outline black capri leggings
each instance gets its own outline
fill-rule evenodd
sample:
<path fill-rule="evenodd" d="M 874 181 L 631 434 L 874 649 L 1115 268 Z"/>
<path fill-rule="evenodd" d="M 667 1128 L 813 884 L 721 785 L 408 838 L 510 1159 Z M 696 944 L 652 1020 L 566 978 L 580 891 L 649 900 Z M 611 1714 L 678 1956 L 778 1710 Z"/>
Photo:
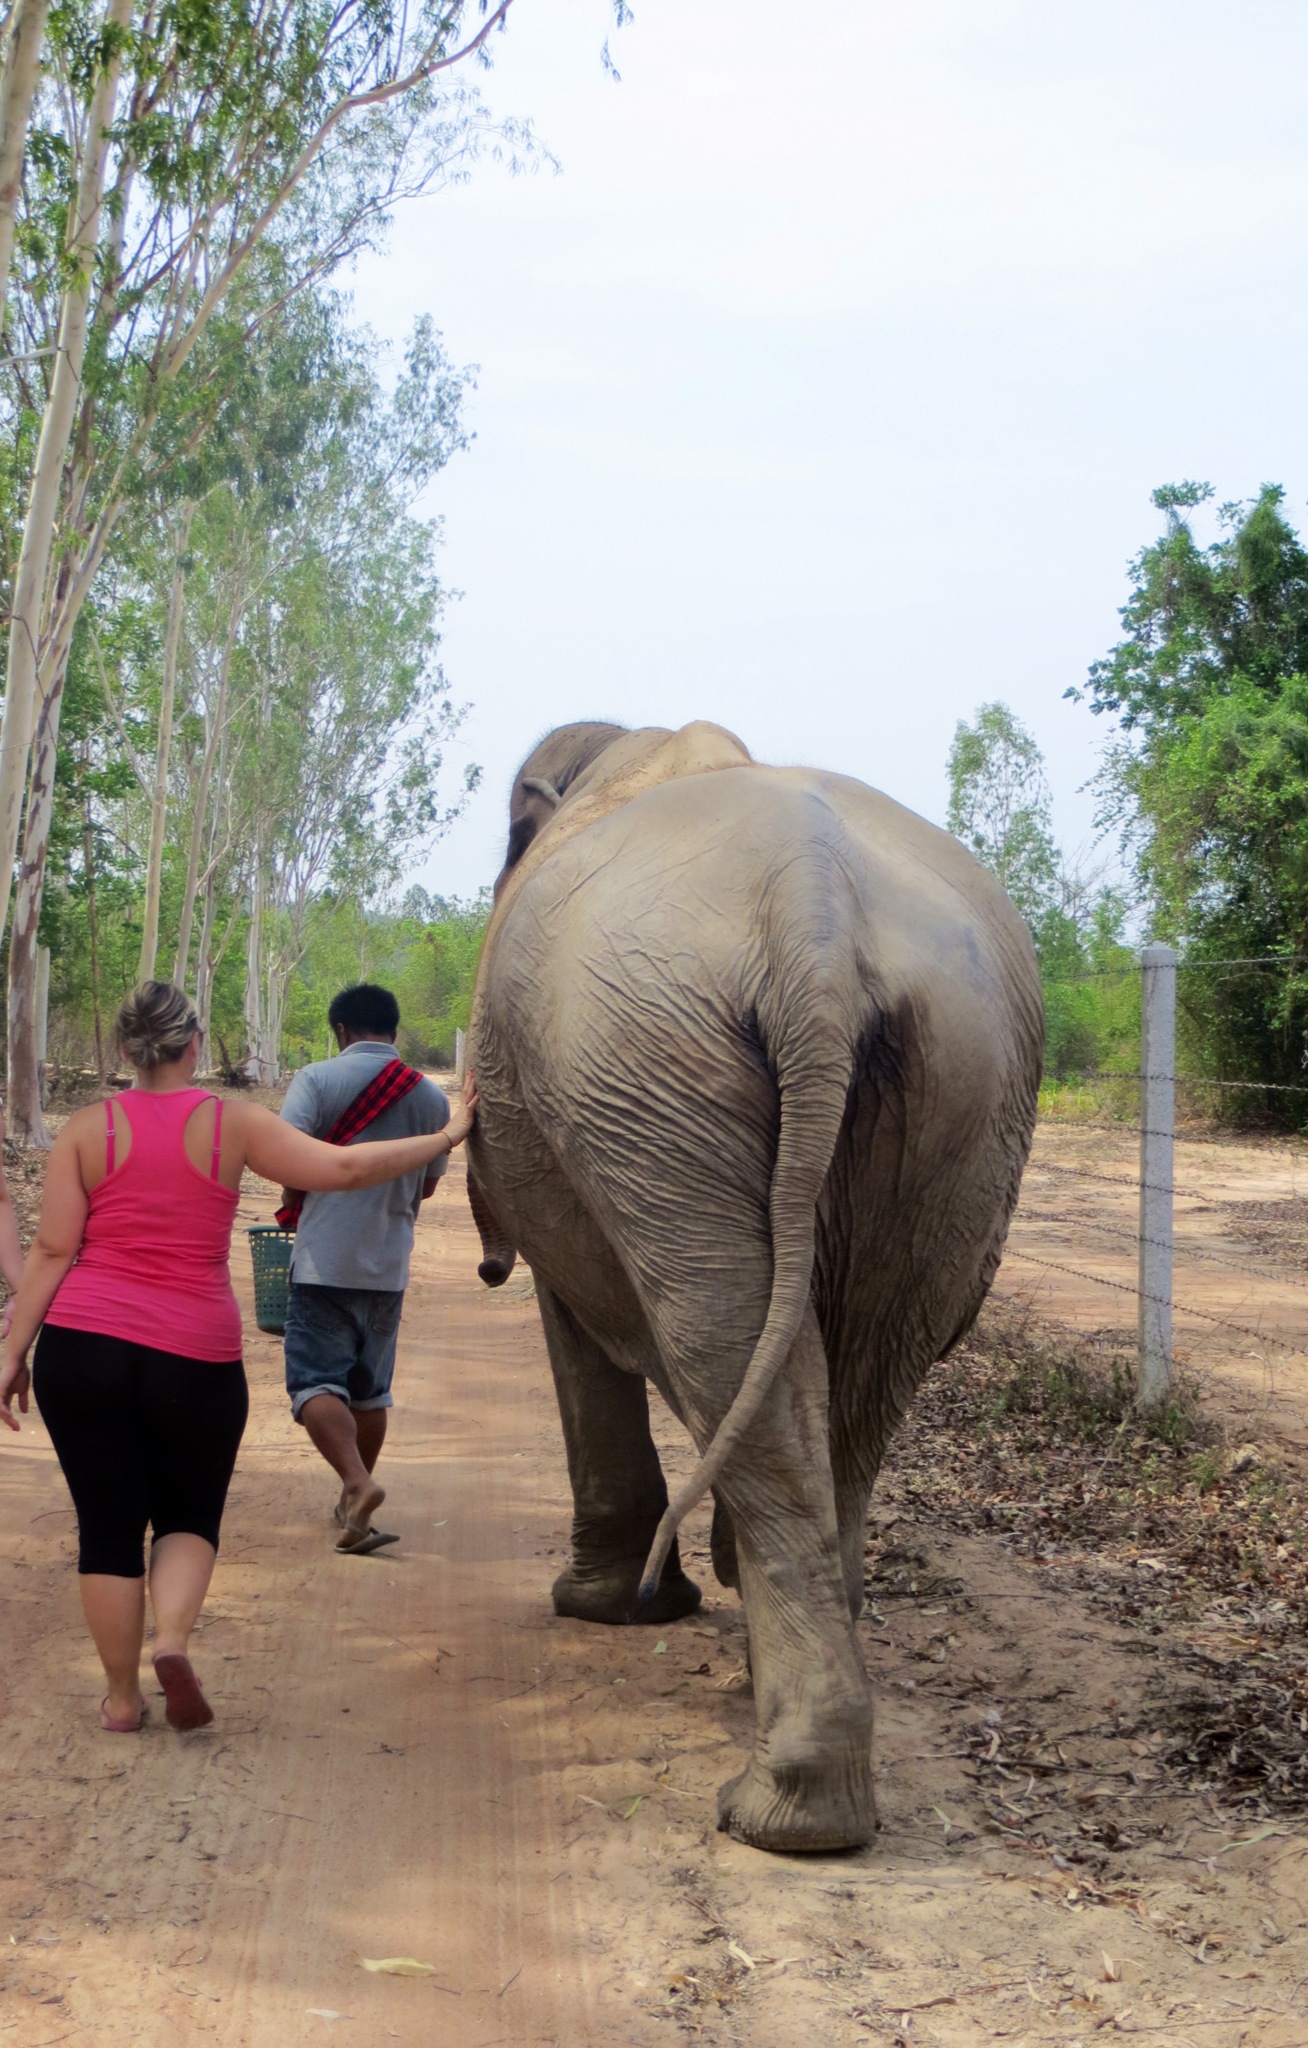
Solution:
<path fill-rule="evenodd" d="M 217 1549 L 223 1508 L 248 1412 L 248 1393 L 242 1360 L 212 1364 L 105 1335 L 45 1325 L 33 1358 L 33 1391 L 73 1498 L 79 1529 L 79 1573 L 144 1577 L 144 1538 L 149 1525 L 155 1538 L 183 1532 L 201 1536 Z"/>

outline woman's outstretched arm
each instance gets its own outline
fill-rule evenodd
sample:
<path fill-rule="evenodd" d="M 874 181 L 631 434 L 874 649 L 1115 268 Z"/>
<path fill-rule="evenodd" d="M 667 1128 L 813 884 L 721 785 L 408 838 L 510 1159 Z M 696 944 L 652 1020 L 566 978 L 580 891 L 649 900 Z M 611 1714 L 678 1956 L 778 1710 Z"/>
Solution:
<path fill-rule="evenodd" d="M 299 1191 L 340 1192 L 376 1185 L 420 1169 L 454 1149 L 466 1138 L 475 1118 L 478 1097 L 474 1080 L 470 1073 L 459 1107 L 441 1132 L 394 1140 L 361 1140 L 345 1146 L 331 1145 L 308 1136 L 261 1106 L 247 1103 L 228 1104 L 227 1115 L 235 1121 L 246 1165 L 267 1180 Z"/>

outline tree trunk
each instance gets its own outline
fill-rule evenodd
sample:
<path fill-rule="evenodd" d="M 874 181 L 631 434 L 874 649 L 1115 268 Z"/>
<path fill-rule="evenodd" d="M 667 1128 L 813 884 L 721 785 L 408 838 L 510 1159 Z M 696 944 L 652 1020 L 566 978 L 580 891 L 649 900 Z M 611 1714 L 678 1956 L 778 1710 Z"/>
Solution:
<path fill-rule="evenodd" d="M 276 1085 L 280 1072 L 280 1050 L 286 1003 L 293 966 L 279 955 L 268 957 L 265 968 L 266 981 L 264 1002 L 262 1040 L 258 1050 L 261 1081 L 268 1086 Z"/>
<path fill-rule="evenodd" d="M 231 618 L 220 671 L 218 694 L 194 795 L 192 822 L 174 973 L 174 984 L 184 988 L 189 965 L 190 948 L 215 759 L 221 763 L 220 749 L 226 730 L 228 686 L 238 618 L 235 610 Z"/>
<path fill-rule="evenodd" d="M 216 877 L 211 873 L 205 885 L 196 974 L 196 1007 L 202 1038 L 202 1055 L 206 1062 L 206 1071 L 213 1071 L 213 1051 L 211 1035 L 212 994 L 215 964 L 211 956 L 212 939 L 215 916 Z"/>
<path fill-rule="evenodd" d="M 95 888 L 95 843 L 90 798 L 83 779 L 86 757 L 85 749 L 79 771 L 82 798 L 83 846 L 84 871 L 86 876 L 91 986 L 97 1077 L 100 1084 L 104 1083 L 106 1076 L 103 1039 L 99 958 L 98 911 Z"/>
<path fill-rule="evenodd" d="M 38 77 L 41 47 L 50 0 L 16 0 L 8 31 L 0 87 L 0 332 L 3 326 L 25 147 Z"/>
<path fill-rule="evenodd" d="M 229 751 L 228 733 L 225 726 L 220 739 L 217 768 L 217 788 L 209 831 L 203 889 L 203 907 L 196 976 L 196 1006 L 203 1038 L 204 1056 L 212 1065 L 211 1015 L 213 982 L 218 962 L 213 953 L 213 939 L 219 862 L 216 855 L 222 805 L 229 800 L 227 767 Z M 226 940 L 221 951 L 226 951 Z"/>
<path fill-rule="evenodd" d="M 169 605 L 153 787 L 141 950 L 138 965 L 138 982 L 154 979 L 157 952 L 163 853 L 167 818 L 168 770 L 173 722 L 185 583 L 184 561 L 194 509 L 189 503 L 183 507 L 177 534 Z"/>
<path fill-rule="evenodd" d="M 36 960 L 36 1022 L 35 1029 L 37 1060 L 38 1100 L 43 1112 L 47 1101 L 48 1041 L 49 993 L 52 958 L 49 946 L 38 945 Z"/>
<path fill-rule="evenodd" d="M 244 1009 L 250 1078 L 262 1083 L 264 1079 L 260 1064 L 264 1026 L 263 999 L 263 894 L 264 883 L 261 844 L 256 844 L 254 873 L 252 879 L 249 929 L 247 934 L 246 977 Z"/>
<path fill-rule="evenodd" d="M 10 1135 L 17 1143 L 43 1149 L 53 1143 L 42 1116 L 40 1069 L 44 1052 L 39 1042 L 38 932 L 52 813 L 59 724 L 66 669 L 60 668 L 45 698 L 36 732 L 31 783 L 28 796 L 22 859 L 18 874 L 8 966 L 8 1118 Z"/>
<path fill-rule="evenodd" d="M 201 935 L 200 957 L 197 975 L 197 1011 L 207 1051 L 208 1064 L 207 1071 L 213 1072 L 211 1025 L 212 1001 L 217 972 L 228 951 L 237 927 L 240 910 L 240 897 L 230 910 L 221 940 L 215 948 L 212 935 L 215 921 L 215 884 L 212 875 L 206 885 L 205 912 Z"/>
<path fill-rule="evenodd" d="M 7 920 L 32 738 L 38 705 L 43 603 L 56 529 L 61 480 L 80 388 L 107 157 L 121 62 L 120 38 L 113 34 L 108 61 L 96 84 L 88 116 L 84 154 L 68 229 L 67 254 L 73 275 L 63 297 L 55 364 L 39 440 L 14 584 L 3 719 L 0 723 L 0 936 Z M 125 29 L 131 20 L 132 0 L 108 0 L 104 21 L 106 31 Z"/>

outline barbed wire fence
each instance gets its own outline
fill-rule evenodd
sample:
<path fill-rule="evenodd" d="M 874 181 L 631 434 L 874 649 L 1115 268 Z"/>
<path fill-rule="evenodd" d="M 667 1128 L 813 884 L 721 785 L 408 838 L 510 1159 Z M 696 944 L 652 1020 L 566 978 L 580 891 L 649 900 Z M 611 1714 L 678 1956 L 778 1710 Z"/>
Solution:
<path fill-rule="evenodd" d="M 1168 945 L 1148 945 L 1130 967 L 1097 970 L 1104 977 L 1139 976 L 1141 1060 L 1138 1071 L 1083 1071 L 1076 1081 L 1138 1088 L 1139 1115 L 1058 1119 L 1058 1127 L 1070 1132 L 1099 1131 L 1138 1137 L 1139 1161 L 1136 1172 L 1103 1172 L 1097 1164 L 1064 1163 L 1036 1156 L 1028 1175 L 1037 1185 L 1043 1175 L 1090 1199 L 1075 1211 L 1075 1231 L 1086 1233 L 1085 1250 L 1133 1249 L 1135 1276 L 1131 1281 L 1022 1247 L 1020 1225 L 1052 1225 L 1066 1236 L 1068 1215 L 1036 1206 L 1025 1191 L 1004 1261 L 1089 1284 L 1135 1304 L 1137 1393 L 1142 1405 L 1159 1406 L 1172 1387 L 1175 1320 L 1178 1314 L 1214 1333 L 1308 1361 L 1308 1297 L 1300 1320 L 1297 1296 L 1308 1296 L 1308 1262 L 1301 1266 L 1274 1265 L 1262 1255 L 1176 1237 L 1176 1198 L 1204 1205 L 1207 1213 L 1222 1205 L 1212 1188 L 1193 1185 L 1183 1164 L 1181 1181 L 1176 1180 L 1178 1148 L 1258 1147 L 1258 1160 L 1302 1166 L 1308 1182 L 1308 1145 L 1208 1129 L 1200 1135 L 1177 1127 L 1176 1089 L 1301 1097 L 1308 1103 L 1308 1082 L 1266 1082 L 1180 1075 L 1177 1071 L 1177 975 L 1225 970 L 1308 968 L 1308 956 L 1259 956 L 1186 962 Z M 1204 1305 L 1187 1285 L 1177 1292 L 1177 1262 L 1242 1275 L 1251 1293 L 1268 1287 L 1288 1290 L 1295 1307 L 1288 1333 L 1269 1328 L 1265 1319 L 1244 1320 Z M 1120 1189 L 1135 1189 L 1137 1199 L 1134 1225 L 1112 1211 Z M 1197 1153 L 1188 1154 L 1197 1181 Z"/>

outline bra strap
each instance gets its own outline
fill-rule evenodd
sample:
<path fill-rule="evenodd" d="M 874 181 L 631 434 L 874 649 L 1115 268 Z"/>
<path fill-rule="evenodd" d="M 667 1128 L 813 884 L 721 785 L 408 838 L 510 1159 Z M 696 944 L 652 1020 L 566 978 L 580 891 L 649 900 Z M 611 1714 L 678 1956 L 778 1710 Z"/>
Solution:
<path fill-rule="evenodd" d="M 215 1117 L 211 1173 L 211 1179 L 217 1181 L 219 1177 L 219 1167 L 223 1103 L 220 1097 L 214 1096 L 215 1106 Z"/>
<path fill-rule="evenodd" d="M 115 1147 L 116 1139 L 112 1097 L 105 1100 L 106 1122 L 106 1178 L 115 1172 Z"/>

